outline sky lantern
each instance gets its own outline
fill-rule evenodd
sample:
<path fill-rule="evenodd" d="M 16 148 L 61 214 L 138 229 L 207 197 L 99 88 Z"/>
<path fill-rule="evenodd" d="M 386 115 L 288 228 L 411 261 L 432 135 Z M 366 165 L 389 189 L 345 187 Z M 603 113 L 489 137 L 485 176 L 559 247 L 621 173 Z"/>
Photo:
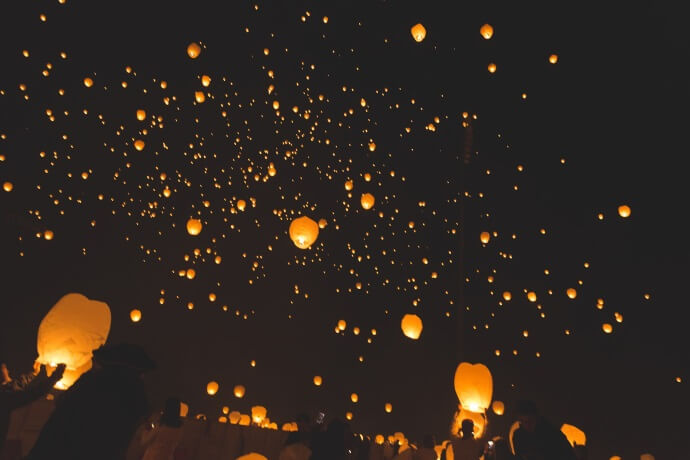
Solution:
<path fill-rule="evenodd" d="M 141 109 L 140 109 L 136 111 L 136 116 L 137 120 L 141 121 L 145 120 L 146 116 L 146 114 L 145 110 Z"/>
<path fill-rule="evenodd" d="M 241 413 L 238 411 L 231 411 L 228 415 L 228 419 L 231 424 L 238 424 L 241 418 Z"/>
<path fill-rule="evenodd" d="M 190 58 L 195 59 L 199 56 L 201 52 L 201 48 L 197 43 L 193 42 L 188 45 L 187 49 L 187 53 Z"/>
<path fill-rule="evenodd" d="M 313 384 L 316 386 L 321 386 L 323 381 L 321 376 L 317 375 L 313 377 Z"/>
<path fill-rule="evenodd" d="M 203 91 L 195 91 L 195 99 L 197 103 L 203 103 L 205 100 L 205 95 Z"/>
<path fill-rule="evenodd" d="M 474 412 L 483 412 L 490 406 L 491 402 L 493 387 L 492 375 L 487 367 L 482 363 L 472 364 L 467 362 L 463 362 L 457 367 L 454 378 L 454 387 L 462 408 Z"/>
<path fill-rule="evenodd" d="M 337 324 L 337 328 L 341 331 L 343 331 L 345 330 L 347 325 L 346 321 L 341 319 L 342 320 L 339 320 Z"/>
<path fill-rule="evenodd" d="M 53 231 L 49 230 L 46 230 L 43 235 L 45 240 L 49 241 L 53 239 L 54 238 L 54 234 Z"/>
<path fill-rule="evenodd" d="M 240 416 L 239 425 L 244 426 L 249 426 L 251 422 L 251 417 L 247 414 L 241 414 Z"/>
<path fill-rule="evenodd" d="M 265 407 L 257 405 L 258 406 L 253 406 L 251 409 L 251 415 L 252 421 L 256 424 L 261 424 L 264 420 L 265 419 L 267 414 L 267 410 Z"/>
<path fill-rule="evenodd" d="M 236 385 L 233 390 L 233 393 L 236 398 L 243 398 L 245 394 L 246 390 L 244 386 L 242 385 Z"/>
<path fill-rule="evenodd" d="M 381 434 L 377 434 L 374 439 L 374 440 L 377 445 L 383 445 L 385 441 L 385 439 L 383 435 Z"/>
<path fill-rule="evenodd" d="M 655 457 L 651 454 L 647 453 L 640 455 L 640 460 L 655 460 Z"/>
<path fill-rule="evenodd" d="M 480 235 L 480 240 L 483 244 L 487 244 L 490 240 L 490 233 L 488 232 L 481 232 Z"/>
<path fill-rule="evenodd" d="M 348 420 L 352 420 L 353 416 L 352 412 L 348 412 L 350 411 L 346 412 L 345 417 Z"/>
<path fill-rule="evenodd" d="M 552 64 L 556 64 L 558 61 L 558 55 L 556 54 L 551 54 L 549 57 L 549 62 Z"/>
<path fill-rule="evenodd" d="M 237 201 L 237 209 L 241 211 L 244 211 L 246 207 L 246 201 L 242 199 L 241 199 Z"/>
<path fill-rule="evenodd" d="M 190 280 L 194 279 L 196 275 L 196 273 L 195 269 L 190 268 L 185 271 L 185 276 Z"/>
<path fill-rule="evenodd" d="M 410 30 L 413 37 L 416 42 L 420 42 L 424 40 L 426 36 L 426 30 L 424 26 L 420 23 L 417 24 L 413 26 L 412 26 Z"/>
<path fill-rule="evenodd" d="M 621 217 L 626 218 L 630 216 L 631 214 L 631 209 L 629 206 L 625 205 L 622 205 L 618 207 L 618 212 Z"/>
<path fill-rule="evenodd" d="M 373 195 L 369 193 L 363 193 L 361 197 L 361 205 L 363 209 L 367 210 L 371 209 L 374 205 L 375 201 L 375 199 Z"/>
<path fill-rule="evenodd" d="M 568 288 L 566 291 L 567 296 L 571 299 L 575 299 L 577 295 L 577 293 L 576 289 L 572 288 Z"/>
<path fill-rule="evenodd" d="M 353 181 L 351 180 L 347 180 L 349 181 L 346 181 L 344 186 L 346 191 L 351 191 L 353 188 Z"/>
<path fill-rule="evenodd" d="M 211 79 L 208 75 L 202 75 L 201 80 L 201 82 L 202 86 L 207 87 L 210 85 Z"/>
<path fill-rule="evenodd" d="M 319 226 L 315 221 L 306 216 L 302 216 L 293 220 L 289 227 L 289 235 L 295 246 L 301 249 L 307 249 L 317 240 L 319 232 Z"/>
<path fill-rule="evenodd" d="M 490 73 L 495 73 L 497 69 L 497 68 L 496 64 L 492 62 L 488 64 L 487 69 L 489 72 Z"/>
<path fill-rule="evenodd" d="M 12 191 L 14 186 L 13 185 L 11 182 L 7 181 L 3 183 L 3 190 L 6 192 L 10 192 Z"/>
<path fill-rule="evenodd" d="M 320 220 L 319 218 L 318 225 L 321 230 L 327 226 L 327 222 L 326 219 L 322 218 Z"/>
<path fill-rule="evenodd" d="M 374 152 L 376 149 L 376 144 L 374 142 L 370 142 L 368 145 L 369 150 L 372 152 Z"/>
<path fill-rule="evenodd" d="M 210 381 L 207 385 L 206 389 L 207 393 L 208 394 L 212 396 L 216 394 L 219 388 L 219 384 L 218 383 L 214 381 Z"/>
<path fill-rule="evenodd" d="M 607 334 L 609 334 L 613 332 L 613 328 L 611 324 L 609 323 L 604 323 L 602 326 L 602 330 Z"/>
<path fill-rule="evenodd" d="M 407 314 L 403 316 L 401 323 L 401 328 L 405 336 L 416 341 L 420 336 L 423 328 L 423 324 L 421 318 L 414 314 Z"/>
<path fill-rule="evenodd" d="M 497 400 L 493 402 L 491 407 L 492 407 L 493 412 L 497 415 L 503 415 L 505 407 L 504 408 L 504 403 L 501 401 Z"/>
<path fill-rule="evenodd" d="M 109 333 L 111 322 L 111 314 L 107 303 L 89 299 L 81 294 L 71 293 L 62 297 L 48 312 L 41 322 L 38 329 L 37 346 L 38 355 L 37 362 L 52 367 L 61 363 L 66 364 L 64 376 L 54 387 L 60 389 L 67 389 L 85 372 L 91 368 L 92 362 L 92 351 L 98 348 L 106 342 Z"/>
<path fill-rule="evenodd" d="M 391 413 L 393 408 L 391 403 L 385 403 L 384 408 L 385 412 L 387 413 Z"/>
<path fill-rule="evenodd" d="M 504 291 L 502 296 L 505 301 L 509 301 L 512 299 L 512 295 L 510 291 Z"/>
<path fill-rule="evenodd" d="M 353 403 L 357 403 L 358 401 L 358 394 L 356 393 L 352 393 L 350 397 L 350 398 Z"/>
<path fill-rule="evenodd" d="M 140 310 L 136 309 L 132 309 L 130 312 L 130 318 L 132 322 L 138 322 L 141 320 L 142 314 Z"/>
<path fill-rule="evenodd" d="M 480 29 L 480 33 L 483 38 L 487 40 L 491 39 L 493 35 L 494 31 L 493 27 L 489 24 L 487 23 L 483 25 L 482 25 Z"/>
<path fill-rule="evenodd" d="M 91 78 L 87 77 L 85 79 L 84 77 L 83 83 L 85 87 L 89 88 L 93 86 L 93 81 Z"/>
<path fill-rule="evenodd" d="M 199 235 L 202 230 L 203 226 L 201 220 L 192 218 L 191 218 L 187 221 L 186 226 L 186 228 L 189 235 L 195 236 Z"/>
<path fill-rule="evenodd" d="M 143 140 L 139 139 L 134 142 L 134 146 L 137 151 L 141 151 L 143 150 L 145 146 L 145 142 Z"/>
<path fill-rule="evenodd" d="M 179 411 L 180 417 L 185 417 L 188 415 L 189 407 L 186 403 L 182 402 L 180 402 L 180 413 Z"/>
<path fill-rule="evenodd" d="M 584 432 L 578 428 L 572 425 L 568 424 L 563 424 L 560 429 L 560 430 L 566 437 L 572 446 L 579 445 L 584 446 L 586 442 L 586 436 Z"/>
<path fill-rule="evenodd" d="M 531 291 L 527 293 L 527 299 L 531 302 L 536 302 L 537 298 L 537 296 L 535 292 Z"/>

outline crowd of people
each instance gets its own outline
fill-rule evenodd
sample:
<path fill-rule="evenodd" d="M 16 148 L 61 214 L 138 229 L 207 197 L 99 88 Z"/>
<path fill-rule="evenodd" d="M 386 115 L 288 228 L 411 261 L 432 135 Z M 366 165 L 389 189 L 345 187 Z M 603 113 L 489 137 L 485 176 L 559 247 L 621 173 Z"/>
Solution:
<path fill-rule="evenodd" d="M 54 410 L 43 427 L 34 445 L 24 460 L 68 459 L 73 460 L 99 459 L 186 460 L 185 452 L 178 447 L 182 433 L 183 420 L 180 416 L 180 399 L 169 397 L 153 424 L 142 377 L 142 373 L 155 369 L 155 364 L 139 346 L 128 344 L 102 346 L 93 353 L 94 368 L 82 375 L 69 389 L 59 396 Z M 312 419 L 305 414 L 297 417 L 298 430 L 289 434 L 277 460 L 476 460 L 483 458 L 488 460 L 587 460 L 585 446 L 572 447 L 563 434 L 540 414 L 532 401 L 522 401 L 515 406 L 520 426 L 512 436 L 513 451 L 505 438 L 475 439 L 473 421 L 462 420 L 461 430 L 439 449 L 433 435 L 427 435 L 419 442 L 386 441 L 381 445 L 368 437 L 355 435 L 346 422 L 336 418 L 325 424 L 322 417 Z M 33 372 L 13 378 L 0 355 L 0 458 L 19 458 L 5 443 L 12 411 L 45 396 L 62 377 L 65 366 L 60 364 L 48 377 L 45 366 L 35 365 Z"/>

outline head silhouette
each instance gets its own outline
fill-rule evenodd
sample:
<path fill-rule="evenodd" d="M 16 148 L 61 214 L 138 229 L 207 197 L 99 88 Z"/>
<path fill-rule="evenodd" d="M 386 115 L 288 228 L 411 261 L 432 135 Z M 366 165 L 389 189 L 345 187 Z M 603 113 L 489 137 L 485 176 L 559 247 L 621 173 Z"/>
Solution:
<path fill-rule="evenodd" d="M 516 411 L 518 416 L 518 420 L 520 424 L 520 428 L 525 430 L 529 432 L 535 431 L 538 414 L 537 405 L 532 401 L 526 400 L 522 400 L 517 403 L 516 407 Z"/>
<path fill-rule="evenodd" d="M 472 420 L 468 419 L 464 419 L 461 423 L 461 430 L 462 438 L 465 439 L 472 438 L 473 436 L 474 424 Z"/>

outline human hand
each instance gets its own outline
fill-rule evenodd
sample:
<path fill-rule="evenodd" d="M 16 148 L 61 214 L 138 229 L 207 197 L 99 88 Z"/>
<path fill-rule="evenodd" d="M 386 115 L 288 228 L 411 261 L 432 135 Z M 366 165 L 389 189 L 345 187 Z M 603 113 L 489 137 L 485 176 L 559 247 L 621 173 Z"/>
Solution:
<path fill-rule="evenodd" d="M 50 377 L 51 381 L 56 382 L 62 379 L 64 372 L 66 368 L 66 364 L 62 363 L 59 363 L 53 372 Z M 43 372 L 45 372 L 45 368 L 43 365 L 42 368 Z"/>

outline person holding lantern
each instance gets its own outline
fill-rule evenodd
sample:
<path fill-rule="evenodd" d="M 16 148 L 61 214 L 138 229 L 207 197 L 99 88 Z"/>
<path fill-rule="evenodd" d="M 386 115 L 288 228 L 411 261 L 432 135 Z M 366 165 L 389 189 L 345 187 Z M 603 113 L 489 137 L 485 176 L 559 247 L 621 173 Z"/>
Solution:
<path fill-rule="evenodd" d="M 57 381 L 61 379 L 65 369 L 65 364 L 60 364 L 49 377 L 47 374 L 45 366 L 34 362 L 34 369 L 33 373 L 24 374 L 15 379 L 10 376 L 9 370 L 4 359 L 0 359 L 0 452 L 2 452 L 9 427 L 11 414 L 13 410 L 26 406 L 46 395 Z"/>
<path fill-rule="evenodd" d="M 539 414 L 535 403 L 531 401 L 519 401 L 517 405 L 517 412 L 520 425 L 513 435 L 513 443 L 516 456 L 523 460 L 577 460 L 574 451 L 564 434 L 547 420 Z"/>

